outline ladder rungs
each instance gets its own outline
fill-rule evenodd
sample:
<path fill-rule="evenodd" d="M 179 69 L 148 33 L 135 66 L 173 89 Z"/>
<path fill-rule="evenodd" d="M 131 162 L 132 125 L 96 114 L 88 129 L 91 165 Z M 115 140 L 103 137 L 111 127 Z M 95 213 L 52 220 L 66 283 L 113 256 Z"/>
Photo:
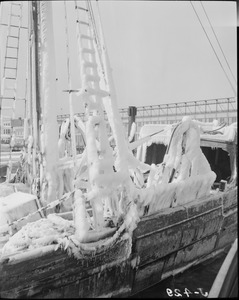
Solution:
<path fill-rule="evenodd" d="M 16 77 L 5 77 L 5 79 L 17 80 L 16 79 Z"/>
<path fill-rule="evenodd" d="M 91 25 L 87 22 L 81 21 L 76 20 L 78 21 L 76 22 L 82 25 L 90 26 Z"/>
<path fill-rule="evenodd" d="M 8 37 L 19 39 L 19 37 L 18 36 L 14 36 L 10 35 Z"/>
<path fill-rule="evenodd" d="M 110 96 L 109 92 L 108 92 L 104 90 L 100 89 L 88 88 L 87 86 L 87 91 L 89 95 L 93 95 L 97 96 L 104 97 Z"/>
<path fill-rule="evenodd" d="M 17 6 L 21 6 L 23 4 L 15 3 L 12 2 L 11 4 Z"/>
<path fill-rule="evenodd" d="M 10 27 L 19 28 L 19 29 L 22 28 L 20 25 L 10 25 Z"/>
<path fill-rule="evenodd" d="M 83 64 L 85 68 L 89 67 L 90 68 L 97 68 L 98 67 L 97 63 L 90 62 L 86 62 L 86 60 Z"/>
<path fill-rule="evenodd" d="M 75 6 L 76 9 L 79 9 L 87 12 L 89 10 L 85 8 L 83 8 L 85 7 Z"/>
<path fill-rule="evenodd" d="M 24 98 L 8 97 L 4 97 L 3 95 L 2 99 L 10 100 L 19 101 L 26 101 L 26 99 Z M 11 108 L 12 110 L 12 107 L 1 107 L 5 109 L 10 109 Z"/>
<path fill-rule="evenodd" d="M 4 69 L 9 69 L 16 70 L 18 68 L 8 67 L 4 67 Z"/>
<path fill-rule="evenodd" d="M 10 46 L 6 46 L 6 48 L 18 49 L 18 47 Z"/>
<path fill-rule="evenodd" d="M 16 88 L 12 87 L 8 87 L 4 88 L 4 90 L 16 90 Z"/>
<path fill-rule="evenodd" d="M 28 29 L 28 27 L 22 26 L 20 26 L 20 29 Z M 12 25 L 11 23 L 10 27 L 19 27 L 19 25 Z M 0 23 L 0 25 L 8 26 L 8 24 L 4 23 Z"/>
<path fill-rule="evenodd" d="M 93 40 L 93 38 L 92 37 L 87 35 L 82 34 L 81 33 L 80 38 L 83 39 Z"/>
<path fill-rule="evenodd" d="M 8 56 L 10 57 L 6 56 L 5 58 L 8 59 L 17 59 L 17 57 L 12 57 Z"/>
<path fill-rule="evenodd" d="M 97 75 L 94 75 L 88 74 L 84 76 L 86 81 L 88 81 L 99 82 L 101 78 Z"/>
<path fill-rule="evenodd" d="M 13 108 L 11 107 L 2 107 L 2 110 L 13 110 Z M 13 99 L 15 98 L 7 97 L 3 97 L 6 99 Z"/>
<path fill-rule="evenodd" d="M 87 48 L 83 48 L 81 51 L 82 53 L 86 53 L 93 54 L 95 53 L 95 50 Z"/>
<path fill-rule="evenodd" d="M 21 17 L 21 15 L 13 14 L 11 14 L 11 16 L 16 17 Z"/>

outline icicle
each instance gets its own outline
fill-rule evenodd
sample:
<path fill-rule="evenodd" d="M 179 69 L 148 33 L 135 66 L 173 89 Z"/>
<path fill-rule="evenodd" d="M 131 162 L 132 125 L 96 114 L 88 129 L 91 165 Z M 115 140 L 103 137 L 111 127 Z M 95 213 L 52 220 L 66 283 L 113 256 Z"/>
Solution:
<path fill-rule="evenodd" d="M 76 190 L 75 192 L 74 199 L 74 208 L 73 213 L 74 211 L 73 217 L 74 215 L 75 236 L 80 242 L 85 242 L 88 232 L 90 228 L 90 224 L 88 222 L 86 209 L 85 204 L 85 197 L 80 190 Z"/>
<path fill-rule="evenodd" d="M 136 124 L 134 121 L 131 126 L 130 133 L 129 138 L 128 136 L 128 140 L 130 143 L 133 139 L 136 133 Z"/>

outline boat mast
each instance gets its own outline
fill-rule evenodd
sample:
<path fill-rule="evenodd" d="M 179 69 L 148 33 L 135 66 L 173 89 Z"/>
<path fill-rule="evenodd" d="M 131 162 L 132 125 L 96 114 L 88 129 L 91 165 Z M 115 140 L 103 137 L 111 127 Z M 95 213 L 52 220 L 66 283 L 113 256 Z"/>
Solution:
<path fill-rule="evenodd" d="M 39 118 L 40 110 L 39 106 L 37 107 L 38 121 L 39 123 L 42 118 L 41 137 L 41 156 L 42 160 L 40 165 L 41 169 L 40 176 L 41 174 L 41 199 L 45 205 L 46 204 L 57 199 L 58 195 L 58 170 L 57 166 L 59 161 L 58 144 L 59 133 L 57 121 L 57 114 L 56 107 L 57 103 L 56 92 L 56 75 L 55 52 L 53 24 L 52 11 L 52 1 L 40 1 L 39 5 L 40 13 L 39 22 L 40 20 L 40 34 L 39 38 L 41 42 L 40 68 L 38 68 L 38 77 L 40 71 L 41 77 L 40 87 L 39 85 L 40 90 L 42 109 L 42 115 L 41 119 Z"/>
<path fill-rule="evenodd" d="M 35 102 L 36 108 L 35 106 L 36 112 L 35 128 L 34 135 L 34 139 L 37 143 L 38 147 L 40 144 L 40 140 L 39 140 L 41 112 L 41 107 L 40 102 L 41 104 L 40 93 L 40 65 L 39 44 L 39 32 L 38 34 L 39 28 L 39 19 L 38 21 L 39 15 L 39 1 L 32 1 L 32 7 L 33 27 L 33 37 L 34 41 L 33 45 L 34 53 L 33 57 L 34 59 L 33 63 L 34 63 L 33 67 L 35 72 Z M 33 119 L 35 119 L 34 117 L 33 115 Z"/>

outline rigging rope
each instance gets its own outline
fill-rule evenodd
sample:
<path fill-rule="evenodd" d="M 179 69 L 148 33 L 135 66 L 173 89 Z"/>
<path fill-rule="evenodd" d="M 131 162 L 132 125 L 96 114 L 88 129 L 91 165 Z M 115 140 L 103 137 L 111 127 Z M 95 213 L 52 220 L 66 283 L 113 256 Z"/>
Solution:
<path fill-rule="evenodd" d="M 42 206 L 36 210 L 32 212 L 27 215 L 15 220 L 11 221 L 4 225 L 0 226 L 0 234 L 4 233 L 9 230 L 9 227 L 17 225 L 20 222 L 26 220 L 31 217 L 39 213 L 41 213 L 39 214 L 45 213 L 46 210 L 51 209 L 52 209 L 58 205 L 60 205 L 64 202 L 68 200 L 75 192 L 75 190 L 72 191 L 65 194 L 59 199 L 53 201 L 44 206 Z"/>
<path fill-rule="evenodd" d="M 211 23 L 207 13 L 204 6 L 203 5 L 202 1 L 200 1 L 202 7 L 204 11 L 210 25 L 215 37 L 220 48 L 224 57 L 228 67 L 230 71 L 232 76 L 234 79 L 235 83 L 237 83 L 237 82 L 234 76 L 230 67 L 227 59 L 221 46 L 218 39 L 216 34 Z"/>
<path fill-rule="evenodd" d="M 66 1 L 64 1 L 65 22 L 65 28 L 66 42 L 67 60 L 67 70 L 68 80 L 69 98 L 70 117 L 71 129 L 71 143 L 72 153 L 74 165 L 74 169 L 75 169 L 76 163 L 76 146 L 75 135 L 74 116 L 72 98 L 72 94 L 71 90 L 72 88 L 71 84 L 70 67 L 70 63 L 69 44 L 68 33 L 67 18 L 67 14 Z"/>
<path fill-rule="evenodd" d="M 198 14 L 195 9 L 195 8 L 192 3 L 192 1 L 190 1 L 190 3 L 199 21 L 210 44 L 213 50 L 215 55 L 216 55 L 218 61 L 224 73 L 227 78 L 228 81 L 231 86 L 232 90 L 233 88 L 234 95 L 236 95 L 236 91 L 231 82 L 227 74 L 226 73 L 226 72 L 217 54 L 214 47 L 213 46 L 207 33 L 202 23 Z"/>

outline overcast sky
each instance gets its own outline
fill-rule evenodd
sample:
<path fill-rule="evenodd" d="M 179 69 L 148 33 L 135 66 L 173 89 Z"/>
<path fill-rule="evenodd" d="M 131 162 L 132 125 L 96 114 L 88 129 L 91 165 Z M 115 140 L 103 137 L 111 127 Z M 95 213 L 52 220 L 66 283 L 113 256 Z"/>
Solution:
<path fill-rule="evenodd" d="M 227 79 L 200 23 L 189 1 L 98 1 L 103 25 L 103 29 L 112 69 L 116 89 L 119 109 L 132 105 L 139 106 L 201 100 L 234 96 L 234 92 Z M 237 20 L 236 3 L 232 1 L 202 1 L 203 6 L 200 1 L 192 1 L 193 4 L 223 66 L 232 84 L 236 88 L 236 84 L 229 70 L 206 17 L 203 9 L 205 9 L 235 78 L 237 73 L 236 25 Z M 68 95 L 61 91 L 67 87 L 64 5 L 63 1 L 53 1 L 55 41 L 56 47 L 56 69 L 58 104 L 58 113 L 68 113 Z M 67 9 L 69 22 L 72 86 L 76 88 L 80 87 L 76 40 L 74 2 L 67 0 Z M 74 96 L 74 107 L 77 112 L 82 111 L 83 107 L 78 98 Z"/>

